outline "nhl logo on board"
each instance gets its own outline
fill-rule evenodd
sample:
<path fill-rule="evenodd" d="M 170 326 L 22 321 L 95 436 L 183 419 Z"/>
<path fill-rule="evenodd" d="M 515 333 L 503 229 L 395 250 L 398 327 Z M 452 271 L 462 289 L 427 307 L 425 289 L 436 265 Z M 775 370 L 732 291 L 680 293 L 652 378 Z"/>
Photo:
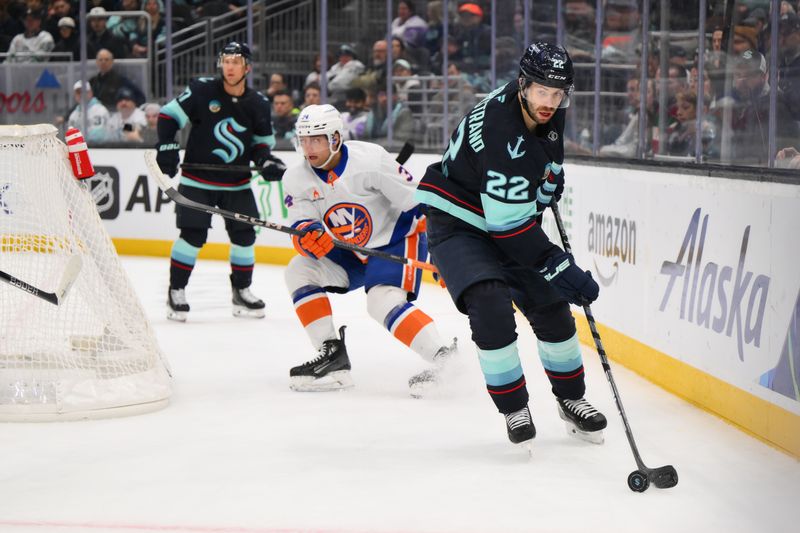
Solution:
<path fill-rule="evenodd" d="M 557 132 L 552 130 L 548 133 L 547 137 L 551 142 L 555 142 L 557 141 L 559 137 Z"/>
<path fill-rule="evenodd" d="M 216 113 L 220 111 L 221 109 L 221 104 L 219 101 L 215 100 L 211 100 L 209 103 L 209 109 L 212 113 Z"/>

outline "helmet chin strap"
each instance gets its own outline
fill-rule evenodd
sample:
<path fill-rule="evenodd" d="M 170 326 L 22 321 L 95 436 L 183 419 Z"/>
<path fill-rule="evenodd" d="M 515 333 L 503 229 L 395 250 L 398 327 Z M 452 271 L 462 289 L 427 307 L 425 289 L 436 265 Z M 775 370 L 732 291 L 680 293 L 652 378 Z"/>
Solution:
<path fill-rule="evenodd" d="M 336 149 L 337 150 L 331 150 L 328 158 L 321 165 L 317 166 L 311 165 L 315 168 L 320 169 L 324 169 L 330 162 L 334 157 L 340 150 L 342 145 L 341 134 L 340 135 L 340 140 Z M 334 139 L 332 134 L 330 139 Z M 333 144 L 333 143 L 329 141 L 329 144 Z"/>
<path fill-rule="evenodd" d="M 524 90 L 521 86 L 518 94 L 519 94 L 520 101 L 521 105 L 525 112 L 528 116 L 534 123 L 534 124 L 538 125 L 538 122 L 530 111 L 528 102 L 524 95 Z"/>

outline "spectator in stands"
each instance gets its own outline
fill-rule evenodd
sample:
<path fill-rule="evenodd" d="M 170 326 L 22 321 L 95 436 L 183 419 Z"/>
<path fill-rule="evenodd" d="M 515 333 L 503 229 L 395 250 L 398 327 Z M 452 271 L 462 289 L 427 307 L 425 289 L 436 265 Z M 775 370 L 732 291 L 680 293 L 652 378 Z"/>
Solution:
<path fill-rule="evenodd" d="M 407 47 L 420 47 L 424 44 L 427 27 L 427 23 L 420 16 L 416 14 L 416 8 L 414 2 L 410 0 L 400 0 L 397 4 L 397 17 L 391 22 L 391 36 L 401 38 Z"/>
<path fill-rule="evenodd" d="M 368 116 L 367 105 L 367 95 L 363 89 L 359 88 L 352 88 L 346 91 L 346 95 L 345 106 L 348 111 L 341 113 L 344 126 L 347 131 L 349 139 L 360 139 L 364 138 Z"/>
<path fill-rule="evenodd" d="M 668 115 L 673 118 L 675 117 L 676 97 L 677 93 L 688 89 L 689 79 L 688 71 L 683 67 L 671 64 L 668 68 L 668 77 L 663 81 L 660 68 L 656 71 L 656 94 L 660 95 L 662 90 L 666 90 L 666 95 Z M 660 97 L 657 101 L 660 101 Z"/>
<path fill-rule="evenodd" d="M 421 88 L 421 84 L 417 75 L 412 73 L 411 66 L 407 60 L 403 59 L 399 59 L 394 62 L 393 68 L 394 84 L 394 91 L 398 96 L 399 100 L 406 103 L 414 114 L 420 112 L 419 103 L 422 99 Z"/>
<path fill-rule="evenodd" d="M 32 9 L 28 9 L 24 21 L 25 31 L 15 36 L 10 43 L 8 52 L 9 54 L 8 62 L 36 62 L 47 61 L 49 52 L 54 48 L 54 41 L 52 35 L 46 31 L 42 30 L 42 22 L 44 15 L 43 11 Z"/>
<path fill-rule="evenodd" d="M 677 103 L 675 120 L 667 127 L 667 155 L 695 157 L 696 138 L 697 106 L 697 93 L 688 90 L 679 92 L 676 96 Z M 701 136 L 704 156 L 708 157 L 711 153 L 716 134 L 714 126 L 708 119 L 704 119 Z"/>
<path fill-rule="evenodd" d="M 108 136 L 107 131 L 107 125 L 109 118 L 109 113 L 105 106 L 100 103 L 94 96 L 90 85 L 85 82 L 78 81 L 73 85 L 74 97 L 77 104 L 69 116 L 67 126 L 80 129 L 84 134 L 85 140 L 89 143 L 101 143 L 106 141 Z M 85 97 L 87 104 L 87 128 L 83 130 L 82 123 L 81 93 L 82 87 L 86 92 Z"/>
<path fill-rule="evenodd" d="M 779 77 L 779 88 L 782 98 L 789 109 L 795 121 L 800 121 L 800 18 L 794 12 L 781 15 L 779 22 L 779 56 L 780 60 Z"/>
<path fill-rule="evenodd" d="M 353 82 L 352 86 L 363 89 L 367 93 L 371 92 L 373 93 L 377 92 L 378 88 L 385 87 L 387 78 L 386 63 L 388 51 L 388 43 L 384 40 L 378 40 L 373 44 L 372 51 L 372 61 L 369 68 Z"/>
<path fill-rule="evenodd" d="M 25 31 L 24 19 L 27 9 L 26 5 L 20 0 L 11 0 L 5 8 L 0 8 L 0 53 L 7 52 L 11 41 L 13 37 Z"/>
<path fill-rule="evenodd" d="M 167 30 L 164 17 L 163 18 L 164 9 L 163 0 L 143 0 L 141 4 L 141 10 L 146 11 L 150 19 L 151 31 L 151 39 L 148 43 L 147 26 L 147 19 L 143 17 L 138 20 L 138 28 L 137 37 L 131 46 L 131 55 L 134 57 L 147 57 L 149 49 L 157 42 L 165 39 Z"/>
<path fill-rule="evenodd" d="M 489 66 L 491 47 L 490 41 L 491 37 L 490 28 L 483 21 L 484 14 L 482 8 L 476 3 L 469 2 L 458 6 L 458 18 L 454 29 L 454 33 L 460 44 L 462 56 L 460 68 L 464 71 L 486 71 Z"/>
<path fill-rule="evenodd" d="M 113 15 L 112 13 L 107 22 L 107 29 L 116 37 L 125 43 L 132 50 L 132 54 L 135 58 L 137 52 L 132 49 L 139 41 L 140 37 L 139 22 L 136 17 Z M 137 11 L 141 8 L 139 0 L 120 0 L 119 7 L 119 11 Z"/>
<path fill-rule="evenodd" d="M 144 112 L 136 106 L 133 92 L 125 87 L 121 87 L 117 93 L 116 102 L 116 111 L 110 115 L 107 128 L 107 141 L 111 142 L 115 141 L 120 142 L 131 142 L 142 143 L 141 131 L 147 126 L 147 122 Z"/>
<path fill-rule="evenodd" d="M 345 44 L 340 47 L 339 54 L 339 60 L 327 71 L 327 85 L 328 91 L 332 100 L 339 105 L 344 102 L 344 93 L 351 85 L 356 78 L 364 72 L 365 68 L 363 64 L 357 59 L 357 55 L 354 49 L 350 46 Z"/>
<path fill-rule="evenodd" d="M 78 33 L 76 31 L 76 24 L 72 17 L 63 17 L 58 23 L 59 40 L 55 45 L 53 52 L 63 53 L 67 52 L 72 54 L 71 58 L 61 57 L 53 57 L 54 61 L 80 61 L 80 42 Z"/>
<path fill-rule="evenodd" d="M 427 3 L 427 16 L 428 20 L 424 40 L 424 45 L 431 57 L 441 50 L 443 41 L 443 4 L 441 0 L 434 0 Z"/>
<path fill-rule="evenodd" d="M 313 69 L 306 77 L 304 84 L 305 87 L 312 82 L 320 83 L 321 62 L 321 58 L 320 54 L 316 54 L 314 58 Z M 329 68 L 333 62 L 333 57 L 329 53 L 327 56 L 327 63 Z"/>
<path fill-rule="evenodd" d="M 146 125 L 140 133 L 143 144 L 148 147 L 154 147 L 158 141 L 157 126 L 158 118 L 160 111 L 160 105 L 156 103 L 149 103 L 142 106 L 145 115 Z"/>
<path fill-rule="evenodd" d="M 98 52 L 102 49 L 110 51 L 115 58 L 123 58 L 128 57 L 128 47 L 122 40 L 114 36 L 107 29 L 107 11 L 102 7 L 95 7 L 90 10 L 89 15 L 88 22 L 90 30 L 87 34 L 87 57 L 96 57 Z M 111 95 L 112 100 L 115 96 Z"/>
<path fill-rule="evenodd" d="M 270 77 L 266 95 L 271 99 L 276 94 L 281 91 L 288 91 L 294 101 L 299 100 L 299 94 L 295 91 L 291 90 L 288 85 L 286 76 L 281 73 L 273 73 Z"/>
<path fill-rule="evenodd" d="M 74 22 L 77 11 L 73 10 L 70 0 L 53 0 L 50 4 L 49 8 L 47 12 L 47 16 L 43 24 L 43 29 L 52 35 L 57 44 L 59 40 L 59 28 L 58 24 L 61 19 L 65 17 L 72 17 Z M 77 34 L 79 32 L 73 32 Z"/>
<path fill-rule="evenodd" d="M 284 139 L 289 140 L 294 137 L 294 126 L 300 111 L 294 107 L 293 100 L 288 90 L 283 89 L 274 93 L 272 97 L 272 127 L 276 140 Z"/>
<path fill-rule="evenodd" d="M 754 50 L 747 50 L 738 58 L 734 67 L 734 88 L 737 101 L 733 110 L 732 124 L 733 136 L 731 150 L 733 162 L 743 164 L 757 164 L 766 165 L 769 159 L 768 146 L 769 108 L 770 93 L 766 60 L 763 55 Z M 776 147 L 780 149 L 796 144 L 800 134 L 798 123 L 792 119 L 788 109 L 782 99 L 778 99 L 776 110 Z"/>
<path fill-rule="evenodd" d="M 386 91 L 378 91 L 376 102 L 369 112 L 365 129 L 365 138 L 370 139 L 388 139 L 388 134 L 389 121 L 387 118 L 387 104 L 388 100 Z M 393 105 L 391 115 L 392 124 L 393 140 L 403 142 L 411 138 L 414 131 L 414 118 L 412 112 L 404 102 L 400 101 L 396 93 L 393 92 Z"/>
<path fill-rule="evenodd" d="M 449 33 L 447 42 L 448 64 L 461 64 L 463 57 L 461 50 L 461 43 L 457 36 Z M 442 72 L 443 60 L 441 51 L 439 51 L 433 56 L 431 58 L 432 71 L 438 73 Z"/>
<path fill-rule="evenodd" d="M 321 88 L 317 82 L 311 82 L 305 86 L 303 95 L 304 95 L 303 103 L 300 109 L 302 109 L 310 105 L 317 105 L 321 103 Z"/>
<path fill-rule="evenodd" d="M 734 33 L 732 45 L 732 52 L 734 57 L 738 57 L 747 50 L 757 50 L 758 44 L 758 33 L 755 27 L 750 25 L 745 25 L 744 22 L 737 24 L 734 28 Z"/>
<path fill-rule="evenodd" d="M 800 170 L 800 153 L 795 147 L 788 147 L 779 151 L 776 156 L 776 166 L 779 168 L 795 169 Z"/>
<path fill-rule="evenodd" d="M 94 94 L 100 102 L 109 109 L 114 109 L 116 106 L 118 91 L 123 87 L 129 88 L 134 95 L 134 100 L 137 105 L 141 105 L 145 100 L 143 92 L 132 82 L 126 77 L 118 72 L 114 67 L 114 56 L 108 49 L 101 49 L 96 56 L 96 64 L 99 72 L 89 80 Z"/>
<path fill-rule="evenodd" d="M 448 77 L 447 106 L 448 118 L 447 133 L 452 132 L 458 125 L 463 115 L 476 104 L 475 88 L 470 83 L 466 74 L 461 72 L 456 61 L 448 64 Z M 445 92 L 443 84 L 439 84 L 440 91 L 433 96 L 430 108 L 431 112 L 435 114 L 443 115 L 445 98 Z"/>
<path fill-rule="evenodd" d="M 635 73 L 627 82 L 628 113 L 629 119 L 627 124 L 617 139 L 611 144 L 602 146 L 599 151 L 599 155 L 604 156 L 631 158 L 636 157 L 637 153 L 639 133 L 640 89 L 640 80 L 639 75 Z M 648 79 L 647 86 L 646 112 L 648 116 L 646 122 L 649 123 L 655 111 L 653 81 Z"/>

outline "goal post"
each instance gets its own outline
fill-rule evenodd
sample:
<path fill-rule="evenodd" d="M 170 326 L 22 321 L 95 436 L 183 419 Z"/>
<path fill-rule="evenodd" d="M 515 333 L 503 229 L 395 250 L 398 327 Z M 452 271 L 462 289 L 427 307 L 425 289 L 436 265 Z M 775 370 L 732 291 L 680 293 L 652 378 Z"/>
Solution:
<path fill-rule="evenodd" d="M 126 275 L 89 192 L 73 176 L 65 145 L 58 139 L 56 127 L 44 124 L 28 126 L 0 126 L 0 270 L 18 283 L 0 283 L 0 421 L 26 421 L 101 418 L 153 411 L 166 405 L 171 392 L 171 375 L 142 307 Z"/>

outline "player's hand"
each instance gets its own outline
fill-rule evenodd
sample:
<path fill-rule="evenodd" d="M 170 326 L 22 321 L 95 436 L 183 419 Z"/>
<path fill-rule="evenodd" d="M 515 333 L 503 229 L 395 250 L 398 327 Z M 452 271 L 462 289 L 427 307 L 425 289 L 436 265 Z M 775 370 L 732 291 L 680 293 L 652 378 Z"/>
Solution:
<path fill-rule="evenodd" d="M 264 151 L 256 156 L 254 159 L 254 163 L 261 168 L 261 176 L 267 181 L 277 181 L 281 179 L 286 169 L 286 166 L 281 159 L 277 158 L 268 151 Z"/>
<path fill-rule="evenodd" d="M 545 172 L 544 177 L 536 192 L 536 214 L 539 215 L 550 205 L 554 198 L 558 202 L 564 187 L 564 175 L 562 167 L 556 163 L 548 163 L 545 168 Z"/>
<path fill-rule="evenodd" d="M 299 235 L 293 236 L 293 243 L 296 250 L 303 255 L 317 259 L 324 257 L 334 248 L 333 239 L 324 229 L 320 222 L 314 221 L 299 225 L 297 229 L 306 231 L 305 235 Z"/>
<path fill-rule="evenodd" d="M 571 254 L 559 250 L 559 253 L 547 259 L 544 266 L 538 271 L 545 279 L 556 287 L 570 303 L 577 305 L 586 305 L 596 300 L 599 294 L 599 286 L 593 279 L 589 271 L 584 271 L 576 265 Z"/>
<path fill-rule="evenodd" d="M 176 142 L 160 142 L 156 144 L 157 155 L 156 160 L 160 169 L 165 175 L 172 176 L 176 175 L 178 171 L 180 145 Z"/>

